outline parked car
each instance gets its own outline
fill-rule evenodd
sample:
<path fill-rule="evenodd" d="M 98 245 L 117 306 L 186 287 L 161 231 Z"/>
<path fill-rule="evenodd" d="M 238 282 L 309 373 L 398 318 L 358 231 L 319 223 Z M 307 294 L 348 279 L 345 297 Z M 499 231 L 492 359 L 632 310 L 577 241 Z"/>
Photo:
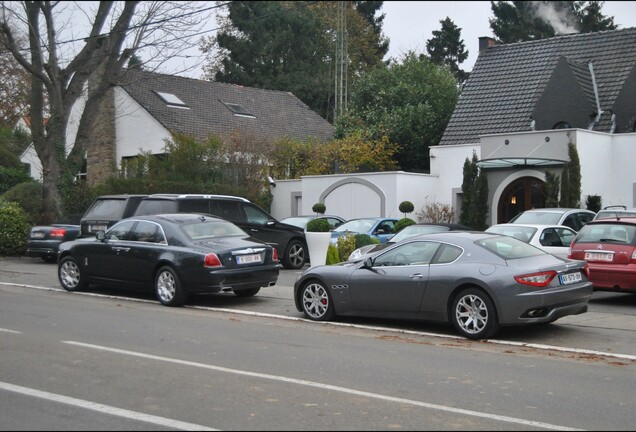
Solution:
<path fill-rule="evenodd" d="M 56 262 L 58 257 L 59 245 L 64 242 L 73 240 L 79 237 L 85 237 L 94 236 L 98 230 L 105 230 L 116 222 L 132 215 L 141 199 L 148 195 L 105 195 L 97 198 L 83 215 L 76 217 L 68 223 L 60 224 L 56 223 L 48 226 L 42 225 L 31 227 L 27 240 L 26 256 L 40 257 L 47 262 Z"/>
<path fill-rule="evenodd" d="M 617 206 L 610 206 L 606 207 L 598 212 L 593 220 L 604 218 L 632 217 L 636 217 L 636 208 L 628 208 L 622 205 Z"/>
<path fill-rule="evenodd" d="M 353 251 L 348 258 L 349 261 L 355 261 L 364 259 L 370 255 L 393 244 L 417 235 L 444 232 L 457 230 L 468 231 L 473 229 L 462 224 L 448 223 L 420 223 L 411 225 L 405 227 L 383 244 L 374 244 L 364 246 Z"/>
<path fill-rule="evenodd" d="M 290 269 L 300 269 L 308 262 L 308 256 L 306 242 L 303 229 L 292 225 L 281 223 L 260 207 L 244 198 L 235 196 L 192 194 L 183 195 L 171 194 L 154 194 L 143 199 L 134 215 L 139 215 L 169 213 L 204 213 L 218 216 L 237 225 L 254 238 L 267 243 L 275 247 L 284 267 Z"/>
<path fill-rule="evenodd" d="M 297 226 L 305 230 L 308 222 L 314 219 L 325 219 L 330 225 L 332 229 L 341 225 L 347 221 L 340 216 L 330 215 L 304 215 L 302 216 L 293 216 L 285 218 L 280 220 L 281 223 Z"/>
<path fill-rule="evenodd" d="M 537 247 L 547 252 L 562 258 L 567 258 L 569 253 L 569 247 L 577 232 L 567 226 L 559 225 L 542 225 L 520 224 L 495 224 L 484 231 L 512 236 L 520 240 Z"/>
<path fill-rule="evenodd" d="M 105 232 L 100 230 L 93 239 L 79 239 L 61 244 L 58 268 L 58 278 L 63 288 L 69 291 L 83 290 L 91 284 L 154 291 L 160 303 L 169 306 L 181 306 L 186 302 L 189 295 L 225 292 L 232 292 L 240 297 L 254 296 L 261 288 L 275 285 L 279 274 L 279 263 L 275 248 L 252 238 L 240 228 L 230 222 L 214 216 L 198 214 L 169 214 L 162 215 L 132 217 L 118 222 Z"/>
<path fill-rule="evenodd" d="M 509 223 L 532 224 L 541 224 L 562 225 L 567 226 L 578 232 L 583 226 L 594 218 L 596 213 L 592 211 L 584 209 L 564 208 L 543 208 L 527 210 L 519 214 L 509 221 Z"/>
<path fill-rule="evenodd" d="M 382 243 L 384 243 L 396 233 L 394 227 L 397 219 L 393 218 L 387 218 L 378 217 L 374 218 L 363 218 L 353 219 L 335 228 L 331 231 L 332 235 L 331 242 L 336 245 L 338 238 L 347 234 L 347 233 L 360 234 L 366 234 Z"/>
<path fill-rule="evenodd" d="M 605 218 L 592 221 L 582 228 L 573 241 L 570 249 L 569 258 L 587 261 L 590 273 L 589 278 L 597 291 L 636 292 L 636 217 L 622 217 L 620 218 Z"/>
<path fill-rule="evenodd" d="M 66 241 L 70 241 L 76 239 L 79 235 L 80 229 L 80 225 L 59 224 L 31 226 L 27 239 L 27 246 L 25 254 L 28 256 L 39 257 L 46 262 L 52 263 L 57 261 L 58 252 L 60 244 Z"/>
<path fill-rule="evenodd" d="M 130 216 L 134 215 L 142 199 L 148 195 L 126 195 L 106 195 L 98 197 L 90 206 L 83 216 L 80 222 L 81 229 L 80 233 L 80 237 L 92 237 L 99 231 L 105 231 L 119 221 Z"/>
<path fill-rule="evenodd" d="M 318 321 L 332 320 L 340 316 L 362 316 L 392 319 L 425 320 L 451 323 L 459 334 L 470 339 L 493 337 L 501 326 L 552 322 L 562 317 L 586 312 L 593 292 L 592 284 L 587 279 L 587 264 L 583 261 L 563 260 L 510 236 L 481 232 L 454 231 L 416 236 L 390 246 L 361 261 L 312 267 L 302 273 L 294 285 L 295 305 L 308 319 Z"/>

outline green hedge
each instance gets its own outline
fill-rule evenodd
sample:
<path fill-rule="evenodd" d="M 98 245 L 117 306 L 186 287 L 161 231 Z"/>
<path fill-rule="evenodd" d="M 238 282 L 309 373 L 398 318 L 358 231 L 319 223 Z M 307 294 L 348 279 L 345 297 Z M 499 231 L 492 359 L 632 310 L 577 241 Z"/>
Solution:
<path fill-rule="evenodd" d="M 18 203 L 0 200 L 0 256 L 16 256 L 23 255 L 26 250 L 26 244 L 29 228 L 29 223 L 25 212 Z"/>

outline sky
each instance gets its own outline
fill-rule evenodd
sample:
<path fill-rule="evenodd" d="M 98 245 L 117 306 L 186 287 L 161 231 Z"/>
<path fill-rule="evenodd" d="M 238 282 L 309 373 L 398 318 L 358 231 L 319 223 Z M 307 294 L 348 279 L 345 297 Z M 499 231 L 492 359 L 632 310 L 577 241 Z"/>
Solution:
<path fill-rule="evenodd" d="M 433 37 L 432 32 L 441 29 L 441 21 L 448 17 L 461 29 L 461 37 L 469 54 L 468 59 L 459 65 L 463 71 L 471 71 L 478 56 L 479 45 L 478 41 L 481 36 L 494 37 L 489 25 L 489 18 L 493 17 L 489 1 L 385 1 L 380 12 L 385 14 L 383 32 L 390 40 L 387 58 L 391 57 L 399 60 L 409 49 L 418 53 L 426 53 L 426 41 Z M 614 22 L 620 29 L 636 27 L 636 1 L 605 1 L 602 11 L 605 16 L 614 16 Z M 180 59 L 179 67 L 171 68 L 171 62 L 167 63 L 163 68 L 172 69 L 162 72 L 198 78 L 203 76 L 201 52 L 195 45 L 188 50 L 183 53 L 189 56 L 187 60 Z M 197 62 L 199 66 L 183 72 L 187 64 L 192 65 Z M 216 22 L 210 22 L 209 26 L 216 26 Z"/>
<path fill-rule="evenodd" d="M 462 70 L 470 71 L 477 59 L 479 47 L 478 38 L 482 36 L 494 37 L 489 25 L 489 18 L 493 17 L 489 1 L 384 1 L 381 12 L 385 14 L 383 29 L 385 34 L 390 40 L 388 57 L 399 59 L 405 52 L 412 50 L 418 53 L 426 53 L 426 41 L 433 37 L 432 32 L 441 29 L 441 21 L 448 17 L 461 29 L 461 37 L 469 54 L 468 59 L 459 65 Z M 605 16 L 614 16 L 614 23 L 621 29 L 632 27 L 636 27 L 636 1 L 605 1 L 602 11 Z"/>

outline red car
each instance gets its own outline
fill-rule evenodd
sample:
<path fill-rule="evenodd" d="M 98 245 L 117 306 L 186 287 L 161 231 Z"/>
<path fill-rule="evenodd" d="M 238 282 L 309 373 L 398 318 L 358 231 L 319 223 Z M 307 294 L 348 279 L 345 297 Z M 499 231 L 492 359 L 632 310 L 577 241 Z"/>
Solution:
<path fill-rule="evenodd" d="M 584 225 L 571 243 L 568 258 L 587 261 L 589 266 L 589 279 L 593 284 L 595 290 L 625 292 L 636 292 L 636 217 L 616 217 L 593 220 Z"/>

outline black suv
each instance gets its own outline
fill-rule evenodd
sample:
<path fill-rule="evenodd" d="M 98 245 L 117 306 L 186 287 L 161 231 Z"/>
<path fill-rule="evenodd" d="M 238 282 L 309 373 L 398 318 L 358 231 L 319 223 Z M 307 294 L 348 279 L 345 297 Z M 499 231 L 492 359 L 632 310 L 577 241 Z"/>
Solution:
<path fill-rule="evenodd" d="M 121 195 L 106 195 L 100 196 L 95 200 L 82 217 L 80 223 L 80 230 L 79 237 L 84 237 L 95 236 L 97 231 L 105 231 L 115 223 L 123 219 L 133 215 L 142 199 L 149 195 L 132 195 L 125 194 Z"/>
<path fill-rule="evenodd" d="M 284 267 L 288 269 L 300 269 L 306 264 L 308 257 L 304 229 L 279 222 L 257 205 L 244 198 L 232 196 L 220 195 L 189 194 L 185 195 L 171 194 L 154 194 L 142 199 L 134 215 L 170 213 L 202 213 L 215 215 L 223 218 L 239 226 L 251 236 L 275 247 Z"/>

